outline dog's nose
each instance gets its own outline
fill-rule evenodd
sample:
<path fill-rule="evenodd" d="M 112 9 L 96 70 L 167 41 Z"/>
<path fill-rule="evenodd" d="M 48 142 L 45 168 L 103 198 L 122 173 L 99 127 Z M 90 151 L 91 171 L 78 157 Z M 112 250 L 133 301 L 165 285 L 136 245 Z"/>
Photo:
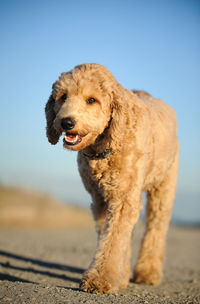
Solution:
<path fill-rule="evenodd" d="M 75 125 L 75 121 L 74 119 L 70 117 L 65 117 L 67 118 L 63 118 L 61 121 L 61 126 L 64 130 L 68 131 L 66 130 L 70 130 L 73 129 Z"/>

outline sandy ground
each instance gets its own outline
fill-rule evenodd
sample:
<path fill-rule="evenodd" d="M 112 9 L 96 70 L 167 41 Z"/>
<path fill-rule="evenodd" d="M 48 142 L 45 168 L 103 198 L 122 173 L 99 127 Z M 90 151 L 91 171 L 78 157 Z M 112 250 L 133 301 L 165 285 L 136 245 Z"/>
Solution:
<path fill-rule="evenodd" d="M 127 290 L 111 295 L 95 295 L 89 294 L 79 291 L 79 284 L 82 274 L 90 262 L 96 246 L 96 236 L 94 230 L 86 228 L 80 229 L 39 230 L 33 229 L 17 229 L 1 228 L 0 235 L 0 303 L 61 303 L 126 303 L 200 303 L 200 228 L 184 228 L 171 226 L 168 236 L 167 256 L 165 264 L 164 279 L 160 286 L 156 287 L 142 286 L 132 283 L 129 284 Z M 139 244 L 144 226 L 139 222 L 133 234 L 133 265 L 135 262 Z"/>
<path fill-rule="evenodd" d="M 125 291 L 109 295 L 93 295 L 79 291 L 79 284 L 83 273 L 90 263 L 96 247 L 96 235 L 91 215 L 88 211 L 68 205 L 63 205 L 53 199 L 41 194 L 28 192 L 20 189 L 4 187 L 0 184 L 0 303 L 29 304 L 34 303 L 51 304 L 102 303 L 150 303 L 154 304 L 169 303 L 200 303 L 200 228 L 191 228 L 171 226 L 168 235 L 167 250 L 163 282 L 157 287 L 137 285 L 131 282 Z M 145 226 L 139 221 L 133 233 L 132 264 L 135 264 L 141 239 Z"/>
<path fill-rule="evenodd" d="M 64 228 L 82 228 L 91 227 L 93 223 L 92 217 L 88 210 L 65 203 L 65 205 L 54 198 L 47 195 L 26 190 L 12 187 L 6 187 L 0 184 L 0 227 L 11 227 L 32 228 L 38 228 L 45 229 L 49 228 L 53 229 Z"/>

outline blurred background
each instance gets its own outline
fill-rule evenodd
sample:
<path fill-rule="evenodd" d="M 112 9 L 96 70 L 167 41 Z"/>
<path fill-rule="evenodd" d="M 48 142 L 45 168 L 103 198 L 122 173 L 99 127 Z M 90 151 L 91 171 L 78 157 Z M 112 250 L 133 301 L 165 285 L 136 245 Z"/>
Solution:
<path fill-rule="evenodd" d="M 200 224 L 200 163 L 199 159 L 200 151 L 199 128 L 200 106 L 199 96 L 200 80 L 200 63 L 199 59 L 200 49 L 200 0 L 155 0 L 149 1 L 119 0 L 84 1 L 78 0 L 36 1 L 9 0 L 0 2 L 0 16 L 1 54 L 0 58 L 1 114 L 0 125 L 1 145 L 0 154 L 0 183 L 5 186 L 14 186 L 49 194 L 62 201 L 66 201 L 79 206 L 89 207 L 91 199 L 83 187 L 78 173 L 76 161 L 77 153 L 63 150 L 62 141 L 56 146 L 51 146 L 46 139 L 44 107 L 51 91 L 52 83 L 56 80 L 60 73 L 72 69 L 75 65 L 85 62 L 93 62 L 105 65 L 123 86 L 129 89 L 144 89 L 156 97 L 163 99 L 176 110 L 179 124 L 179 137 L 181 148 L 179 179 L 175 204 L 172 219 L 185 224 Z"/>

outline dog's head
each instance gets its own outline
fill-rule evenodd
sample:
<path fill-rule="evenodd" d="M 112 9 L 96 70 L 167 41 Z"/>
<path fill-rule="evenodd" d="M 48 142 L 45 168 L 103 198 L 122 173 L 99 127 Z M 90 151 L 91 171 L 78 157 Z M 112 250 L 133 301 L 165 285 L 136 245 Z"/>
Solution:
<path fill-rule="evenodd" d="M 62 73 L 57 81 L 53 85 L 52 93 L 46 105 L 45 110 L 47 122 L 47 135 L 48 139 L 51 144 L 56 144 L 63 133 L 63 139 L 64 147 L 71 150 L 79 151 L 90 145 L 94 144 L 98 137 L 103 133 L 106 128 L 111 128 L 116 129 L 120 119 L 117 114 L 120 107 L 117 96 L 121 94 L 119 91 L 121 87 L 109 71 L 103 66 L 96 64 L 82 64 L 84 65 L 77 66 L 71 71 L 67 73 Z"/>

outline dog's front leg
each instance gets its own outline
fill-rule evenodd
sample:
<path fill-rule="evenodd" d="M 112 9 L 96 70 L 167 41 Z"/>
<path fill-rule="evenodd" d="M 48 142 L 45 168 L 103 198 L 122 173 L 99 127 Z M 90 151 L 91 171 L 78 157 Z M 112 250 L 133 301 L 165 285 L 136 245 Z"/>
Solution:
<path fill-rule="evenodd" d="M 108 201 L 108 207 L 106 219 L 103 231 L 100 238 L 97 251 L 93 261 L 89 268 L 84 275 L 80 286 L 83 291 L 99 294 L 112 292 L 118 290 L 122 284 L 124 273 L 124 266 L 133 227 L 138 218 L 140 209 L 140 202 L 141 192 L 136 188 L 130 193 L 122 193 L 118 191 L 114 193 L 110 193 L 110 197 L 114 197 Z"/>

